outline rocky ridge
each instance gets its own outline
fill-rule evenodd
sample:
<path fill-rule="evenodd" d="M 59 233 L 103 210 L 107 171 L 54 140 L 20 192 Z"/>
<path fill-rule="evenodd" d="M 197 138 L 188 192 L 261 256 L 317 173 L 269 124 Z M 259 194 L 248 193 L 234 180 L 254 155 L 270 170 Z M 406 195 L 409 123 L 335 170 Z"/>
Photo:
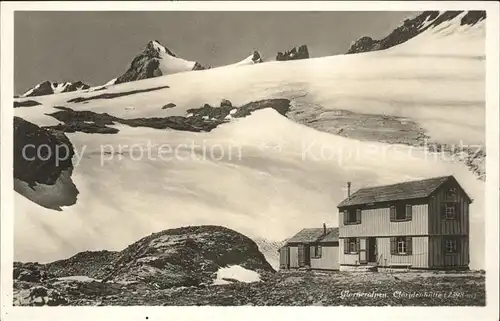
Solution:
<path fill-rule="evenodd" d="M 435 11 L 424 11 L 424 12 L 411 19 L 405 19 L 400 26 L 395 29 L 387 36 L 379 40 L 366 36 L 360 38 L 353 43 L 346 54 L 350 54 L 374 51 L 387 49 L 407 41 L 427 30 L 435 27 L 445 22 L 455 18 L 465 11 L 447 11 L 443 12 Z M 473 25 L 486 18 L 486 11 L 469 11 L 460 19 L 460 25 Z"/>

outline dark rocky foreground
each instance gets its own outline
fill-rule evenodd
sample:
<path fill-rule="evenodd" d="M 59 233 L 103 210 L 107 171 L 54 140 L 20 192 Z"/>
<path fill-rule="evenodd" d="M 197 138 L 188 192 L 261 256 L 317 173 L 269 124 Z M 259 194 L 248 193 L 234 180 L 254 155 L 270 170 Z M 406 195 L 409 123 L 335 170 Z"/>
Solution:
<path fill-rule="evenodd" d="M 412 272 L 404 273 L 376 273 L 328 272 L 298 271 L 296 272 L 276 272 L 260 282 L 248 283 L 235 283 L 224 285 L 204 285 L 159 289 L 152 283 L 105 283 L 93 281 L 47 280 L 40 283 L 16 280 L 14 284 L 15 305 L 62 305 L 95 306 L 233 306 L 251 305 L 256 306 L 485 306 L 485 275 L 478 272 L 472 272 L 461 274 L 451 274 L 427 272 L 423 273 Z"/>
<path fill-rule="evenodd" d="M 153 234 L 138 241 L 119 252 L 102 251 L 94 252 L 82 252 L 68 259 L 45 264 L 15 262 L 13 271 L 15 295 L 15 302 L 21 305 L 51 305 L 72 304 L 76 305 L 99 301 L 108 296 L 130 291 L 130 295 L 142 291 L 165 290 L 182 287 L 206 287 L 212 284 L 219 268 L 234 265 L 257 272 L 263 280 L 270 278 L 275 272 L 258 248 L 256 243 L 242 234 L 220 226 L 192 226 L 167 230 Z M 63 279 L 70 276 L 80 276 L 80 280 Z M 227 280 L 232 283 L 237 280 Z"/>
<path fill-rule="evenodd" d="M 446 11 L 441 16 L 439 11 L 426 11 L 412 19 L 406 19 L 401 26 L 395 29 L 385 38 L 378 40 L 372 39 L 371 37 L 365 36 L 358 39 L 350 48 L 347 53 L 348 54 L 382 50 L 387 49 L 400 44 L 409 40 L 428 29 L 455 18 L 464 11 Z M 486 11 L 468 11 L 466 15 L 460 20 L 460 25 L 473 25 L 486 18 Z M 424 22 L 434 20 L 429 24 L 424 27 Z"/>
<path fill-rule="evenodd" d="M 49 115 L 62 122 L 62 123 L 55 126 L 48 126 L 47 128 L 64 132 L 78 132 L 108 134 L 114 134 L 119 132 L 119 130 L 108 126 L 118 123 L 134 127 L 147 127 L 157 129 L 170 129 L 195 132 L 208 132 L 220 125 L 229 121 L 229 115 L 233 118 L 239 118 L 248 116 L 254 111 L 266 108 L 272 108 L 284 115 L 290 110 L 290 101 L 286 99 L 269 99 L 249 103 L 239 107 L 233 107 L 230 101 L 226 100 L 222 100 L 220 107 L 213 107 L 207 104 L 199 108 L 189 109 L 187 116 L 175 116 L 125 119 L 113 116 L 106 113 L 97 113 L 90 111 L 76 111 L 66 107 L 59 106 L 53 107 L 60 110 Z M 167 108 L 172 108 L 175 106 L 170 106 Z"/>

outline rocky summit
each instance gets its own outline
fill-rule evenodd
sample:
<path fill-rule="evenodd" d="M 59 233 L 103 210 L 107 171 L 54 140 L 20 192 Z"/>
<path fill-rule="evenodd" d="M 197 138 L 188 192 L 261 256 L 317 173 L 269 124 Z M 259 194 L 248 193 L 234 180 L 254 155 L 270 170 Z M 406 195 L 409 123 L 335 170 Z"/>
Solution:
<path fill-rule="evenodd" d="M 28 97 L 50 95 L 60 93 L 72 92 L 77 91 L 89 89 L 90 87 L 89 85 L 81 81 L 71 82 L 58 82 L 44 81 L 22 94 L 21 97 Z"/>
<path fill-rule="evenodd" d="M 286 53 L 278 52 L 275 60 L 279 61 L 296 60 L 303 59 L 307 59 L 309 58 L 309 54 L 308 47 L 305 45 L 301 45 L 299 48 L 295 47 L 290 50 L 285 52 Z"/>
<path fill-rule="evenodd" d="M 127 71 L 122 75 L 116 78 L 115 84 L 156 77 L 164 75 L 187 71 L 208 69 L 208 68 L 195 61 L 188 61 L 179 57 L 173 52 L 163 45 L 157 40 L 153 40 L 148 43 L 143 51 L 133 59 Z"/>

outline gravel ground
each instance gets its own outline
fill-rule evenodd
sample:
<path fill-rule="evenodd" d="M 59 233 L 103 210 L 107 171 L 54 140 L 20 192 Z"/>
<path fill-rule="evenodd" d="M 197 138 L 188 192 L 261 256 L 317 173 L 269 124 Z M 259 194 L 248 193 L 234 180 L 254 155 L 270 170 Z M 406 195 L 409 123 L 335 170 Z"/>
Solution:
<path fill-rule="evenodd" d="M 128 284 L 68 281 L 47 281 L 42 284 L 55 299 L 49 299 L 50 303 L 43 304 L 44 300 L 20 300 L 21 296 L 25 298 L 34 290 L 27 282 L 15 282 L 16 305 L 49 305 L 150 306 L 187 306 L 198 305 L 237 306 L 242 305 L 265 306 L 476 306 L 485 306 L 485 275 L 481 272 L 450 273 L 416 272 L 387 273 L 317 272 L 297 271 L 295 272 L 281 272 L 261 282 L 249 283 L 236 283 L 224 285 L 210 285 L 194 287 L 180 287 L 168 289 L 156 289 L 149 284 L 142 283 Z M 37 285 L 37 292 L 46 293 L 39 289 L 41 285 Z"/>

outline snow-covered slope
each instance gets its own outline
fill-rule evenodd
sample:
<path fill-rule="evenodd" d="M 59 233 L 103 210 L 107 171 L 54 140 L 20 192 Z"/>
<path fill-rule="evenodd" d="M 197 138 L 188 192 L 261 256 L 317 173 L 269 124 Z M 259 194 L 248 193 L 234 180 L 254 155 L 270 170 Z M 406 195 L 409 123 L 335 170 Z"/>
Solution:
<path fill-rule="evenodd" d="M 475 201 L 471 206 L 471 268 L 484 268 L 484 183 L 461 161 L 445 153 L 430 153 L 425 147 L 383 143 L 375 134 L 362 140 L 315 129 L 315 124 L 284 117 L 272 109 L 264 109 L 222 125 L 207 133 L 134 127 L 116 123 L 109 126 L 120 130 L 115 134 L 66 133 L 75 148 L 73 181 L 79 191 L 77 203 L 58 212 L 41 207 L 19 194 L 15 195 L 15 260 L 45 262 L 67 257 L 84 250 L 121 250 L 136 239 L 163 229 L 190 225 L 213 224 L 226 226 L 253 238 L 281 241 L 306 226 L 337 225 L 338 215 L 336 207 L 345 195 L 345 181 L 352 181 L 354 190 L 365 186 L 453 174 Z M 235 108 L 251 101 L 270 98 L 288 98 L 295 112 L 314 114 L 317 119 L 332 117 L 340 110 L 386 118 L 395 117 L 416 123 L 431 141 L 452 144 L 485 145 L 485 109 L 484 20 L 472 25 L 437 25 L 404 43 L 386 50 L 357 54 L 249 65 L 236 68 L 217 68 L 196 72 L 181 73 L 115 85 L 98 92 L 83 92 L 37 97 L 40 106 L 14 109 L 16 115 L 41 126 L 56 125 L 60 122 L 48 114 L 59 111 L 52 106 L 65 106 L 74 110 L 109 114 L 123 119 L 177 116 L 188 116 L 188 110 L 208 104 L 215 106 L 224 98 L 230 100 Z M 161 109 L 167 103 L 176 104 L 173 108 Z M 88 98 L 80 102 L 67 102 L 75 98 Z"/>
<path fill-rule="evenodd" d="M 234 64 L 232 65 L 234 66 L 253 65 L 253 64 L 262 63 L 263 61 L 259 52 L 258 51 L 254 51 L 253 53 L 246 58 L 241 61 Z"/>
<path fill-rule="evenodd" d="M 66 92 L 78 91 L 90 88 L 90 86 L 80 81 L 74 82 L 75 83 L 69 82 L 62 82 L 62 83 L 46 81 L 39 84 L 25 92 L 19 97 L 28 97 L 37 96 L 48 95 Z"/>

